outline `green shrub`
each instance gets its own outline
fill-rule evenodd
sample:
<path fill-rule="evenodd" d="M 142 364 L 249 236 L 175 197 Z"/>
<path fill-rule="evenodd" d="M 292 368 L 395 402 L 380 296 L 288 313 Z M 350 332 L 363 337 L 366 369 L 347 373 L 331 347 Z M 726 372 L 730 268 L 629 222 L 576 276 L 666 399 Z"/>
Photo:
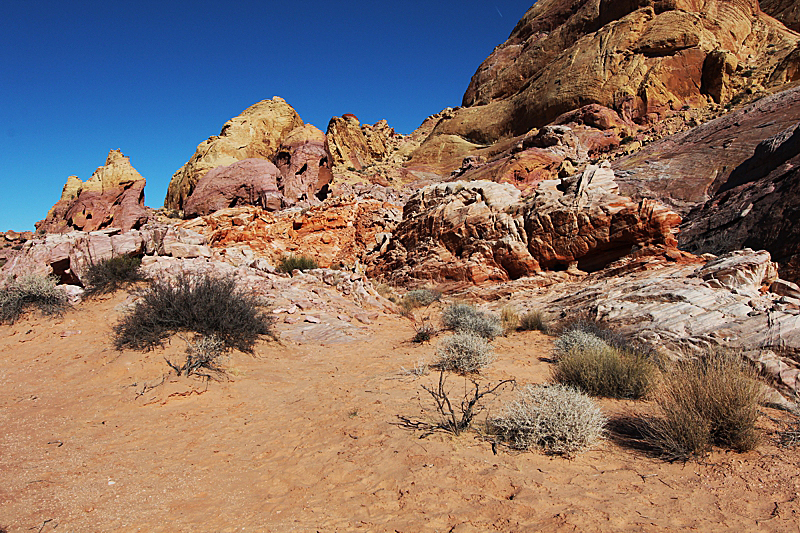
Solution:
<path fill-rule="evenodd" d="M 489 420 L 489 430 L 513 448 L 523 450 L 535 448 L 548 453 L 569 455 L 589 447 L 602 437 L 606 419 L 591 398 L 579 391 L 567 386 L 557 384 L 553 385 L 530 385 L 518 391 L 516 399 L 507 407 L 501 415 Z"/>
<path fill-rule="evenodd" d="M 437 350 L 437 358 L 436 365 L 441 369 L 454 371 L 465 374 L 478 372 L 489 365 L 494 359 L 493 347 L 482 337 L 469 332 L 458 332 L 441 342 Z"/>
<path fill-rule="evenodd" d="M 123 256 L 113 257 L 91 264 L 87 270 L 85 277 L 87 293 L 94 294 L 114 292 L 122 287 L 146 279 L 140 269 L 141 265 L 141 257 Z"/>
<path fill-rule="evenodd" d="M 28 275 L 9 282 L 7 286 L 0 291 L 0 323 L 14 323 L 27 310 L 33 306 L 45 315 L 59 315 L 69 308 L 68 297 L 62 288 L 57 285 L 57 279 L 53 276 L 46 276 Z"/>
<path fill-rule="evenodd" d="M 275 319 L 272 315 L 261 310 L 261 302 L 255 297 L 239 288 L 232 277 L 216 277 L 207 274 L 191 275 L 183 273 L 173 279 L 161 278 L 153 280 L 150 286 L 142 292 L 140 299 L 115 327 L 115 344 L 117 348 L 150 349 L 163 343 L 171 334 L 181 332 L 195 332 L 207 337 L 216 336 L 229 348 L 234 348 L 251 353 L 256 341 L 263 336 L 274 336 L 272 325 Z"/>
<path fill-rule="evenodd" d="M 737 451 L 747 451 L 757 447 L 761 436 L 755 426 L 764 392 L 763 386 L 757 381 L 754 370 L 737 354 L 714 351 L 703 355 L 698 359 L 677 363 L 670 373 L 656 397 L 657 415 L 646 422 L 644 429 L 648 441 L 668 459 L 686 459 L 706 453 L 713 445 L 731 448 Z"/>
<path fill-rule="evenodd" d="M 639 399 L 648 394 L 655 382 L 658 371 L 654 363 L 644 355 L 622 352 L 600 341 L 602 345 L 593 342 L 587 346 L 574 344 L 566 354 L 559 356 L 553 375 L 554 381 L 577 388 L 590 395 L 617 398 Z M 584 333 L 589 339 L 594 337 Z"/>
<path fill-rule="evenodd" d="M 319 268 L 317 261 L 311 257 L 290 255 L 283 258 L 278 264 L 277 269 L 280 272 L 291 274 L 294 270 L 304 271 Z"/>
<path fill-rule="evenodd" d="M 523 314 L 520 318 L 519 329 L 526 331 L 539 331 L 548 335 L 550 329 L 548 322 L 542 312 L 537 310 L 533 310 Z"/>
<path fill-rule="evenodd" d="M 495 315 L 477 310 L 473 306 L 466 304 L 452 304 L 443 311 L 442 317 L 442 321 L 444 328 L 457 332 L 468 332 L 485 338 L 490 340 L 502 334 L 503 330 L 499 318 Z"/>

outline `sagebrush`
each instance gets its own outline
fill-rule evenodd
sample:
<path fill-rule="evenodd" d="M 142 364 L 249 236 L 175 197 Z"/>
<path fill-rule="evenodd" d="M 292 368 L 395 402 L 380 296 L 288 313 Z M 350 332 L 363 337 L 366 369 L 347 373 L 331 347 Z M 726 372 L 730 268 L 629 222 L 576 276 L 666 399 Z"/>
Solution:
<path fill-rule="evenodd" d="M 58 279 L 54 276 L 28 275 L 10 281 L 0 292 L 0 323 L 14 323 L 26 310 L 34 308 L 45 315 L 59 315 L 69 308 L 69 301 L 66 292 L 58 284 Z"/>
<path fill-rule="evenodd" d="M 444 328 L 457 332 L 468 332 L 491 340 L 498 336 L 503 334 L 503 328 L 499 317 L 493 314 L 481 311 L 468 304 L 455 303 L 446 307 L 442 313 L 442 323 Z"/>
<path fill-rule="evenodd" d="M 741 355 L 720 351 L 711 351 L 696 359 L 676 363 L 656 395 L 657 414 L 646 421 L 644 430 L 650 444 L 666 458 L 684 460 L 707 453 L 713 446 L 728 447 L 741 452 L 751 450 L 758 445 L 761 435 L 756 426 L 761 402 L 764 396 L 764 387 L 757 379 L 755 371 L 746 363 Z"/>
<path fill-rule="evenodd" d="M 256 341 L 265 336 L 274 337 L 273 327 L 274 316 L 264 311 L 261 300 L 238 287 L 233 277 L 204 274 L 191 275 L 183 273 L 173 278 L 163 277 L 153 280 L 149 287 L 142 291 L 139 299 L 130 310 L 115 327 L 115 344 L 117 348 L 150 349 L 161 344 L 174 333 L 185 332 L 194 332 L 207 337 L 215 336 L 228 347 L 251 353 Z"/>
<path fill-rule="evenodd" d="M 517 396 L 505 409 L 501 415 L 491 418 L 488 423 L 490 431 L 513 448 L 523 450 L 534 448 L 548 453 L 570 455 L 590 447 L 603 436 L 606 422 L 606 418 L 591 398 L 576 389 L 558 384 L 552 385 L 529 385 L 518 391 Z"/>
<path fill-rule="evenodd" d="M 437 357 L 436 364 L 439 368 L 466 374 L 479 372 L 493 362 L 495 358 L 492 346 L 487 340 L 480 336 L 467 332 L 461 332 L 444 339 L 437 348 Z"/>
<path fill-rule="evenodd" d="M 91 264 L 88 268 L 85 275 L 86 283 L 87 294 L 99 294 L 113 292 L 123 287 L 146 279 L 141 270 L 141 257 L 121 255 L 98 261 Z"/>

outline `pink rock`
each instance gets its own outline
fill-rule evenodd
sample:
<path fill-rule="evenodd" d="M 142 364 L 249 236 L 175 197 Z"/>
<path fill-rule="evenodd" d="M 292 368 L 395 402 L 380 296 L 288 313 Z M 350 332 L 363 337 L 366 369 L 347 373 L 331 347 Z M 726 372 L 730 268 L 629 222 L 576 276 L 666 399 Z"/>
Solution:
<path fill-rule="evenodd" d="M 184 207 L 185 215 L 190 216 L 207 215 L 218 210 L 239 205 L 257 205 L 269 210 L 277 210 L 281 208 L 281 195 L 278 189 L 279 170 L 273 163 L 262 159 L 248 158 L 229 165 L 215 168 L 207 172 L 199 181 L 191 194 L 187 199 Z"/>

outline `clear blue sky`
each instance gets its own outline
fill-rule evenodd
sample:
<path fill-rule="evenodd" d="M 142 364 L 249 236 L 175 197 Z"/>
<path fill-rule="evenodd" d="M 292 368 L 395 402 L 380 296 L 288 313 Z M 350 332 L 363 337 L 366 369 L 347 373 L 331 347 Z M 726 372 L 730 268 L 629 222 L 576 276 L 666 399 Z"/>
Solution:
<path fill-rule="evenodd" d="M 391 2 L 293 2 L 133 1 L 127 3 L 66 1 L 4 2 L 0 31 L 0 229 L 31 230 L 57 200 L 69 174 L 85 180 L 104 162 L 109 149 L 120 149 L 147 180 L 146 205 L 161 207 L 171 174 L 190 158 L 199 142 L 218 133 L 224 123 L 255 102 L 279 95 L 297 110 L 303 120 L 325 130 L 330 116 L 353 113 L 365 124 L 385 118 L 398 132 L 410 133 L 428 116 L 448 106 L 458 106 L 473 73 L 494 47 L 504 41 L 533 0 L 452 0 Z"/>

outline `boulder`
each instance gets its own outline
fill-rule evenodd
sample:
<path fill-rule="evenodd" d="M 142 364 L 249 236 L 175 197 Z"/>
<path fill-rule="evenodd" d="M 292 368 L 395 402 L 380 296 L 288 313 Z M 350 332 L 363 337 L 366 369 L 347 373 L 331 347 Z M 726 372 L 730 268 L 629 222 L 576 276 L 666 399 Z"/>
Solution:
<path fill-rule="evenodd" d="M 144 205 L 144 194 L 145 180 L 131 165 L 129 159 L 118 150 L 111 150 L 104 166 L 98 168 L 85 183 L 75 176 L 70 176 L 62 191 L 61 199 L 52 207 L 45 219 L 36 223 L 37 230 L 46 233 L 64 233 L 77 230 L 82 231 L 94 231 L 109 228 L 128 230 L 138 228 L 148 220 L 148 213 Z"/>
<path fill-rule="evenodd" d="M 169 185 L 164 206 L 169 209 L 182 210 L 186 201 L 199 181 L 209 170 L 221 166 L 230 165 L 243 159 L 254 158 L 272 160 L 278 151 L 284 138 L 293 130 L 304 125 L 303 121 L 293 108 L 280 97 L 275 97 L 271 100 L 264 100 L 249 107 L 238 116 L 225 123 L 219 135 L 211 137 L 199 145 L 191 159 L 173 175 Z"/>

